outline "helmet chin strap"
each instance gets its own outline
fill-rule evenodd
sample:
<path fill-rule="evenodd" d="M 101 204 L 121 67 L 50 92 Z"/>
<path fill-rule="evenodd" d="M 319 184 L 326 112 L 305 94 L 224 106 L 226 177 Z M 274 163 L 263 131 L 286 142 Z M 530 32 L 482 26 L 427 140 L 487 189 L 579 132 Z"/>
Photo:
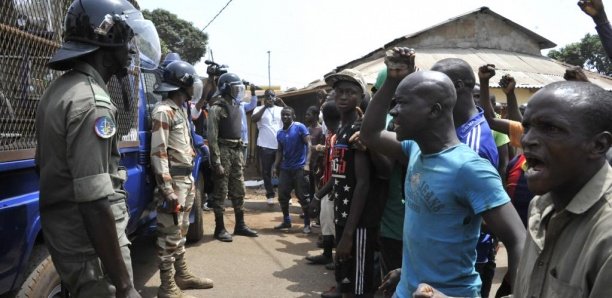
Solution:
<path fill-rule="evenodd" d="M 125 79 L 128 75 L 128 67 L 123 67 L 114 71 L 114 74 L 117 78 L 120 84 L 124 109 L 125 111 L 129 112 L 131 109 L 131 102 L 129 96 L 128 87 L 126 83 L 125 84 Z M 102 63 L 105 68 L 112 70 L 116 67 L 113 63 L 114 59 L 105 59 L 108 57 L 104 57 Z"/>
<path fill-rule="evenodd" d="M 191 95 L 190 97 L 189 93 L 183 88 L 178 89 L 186 96 L 186 101 L 192 100 L 191 99 Z"/>

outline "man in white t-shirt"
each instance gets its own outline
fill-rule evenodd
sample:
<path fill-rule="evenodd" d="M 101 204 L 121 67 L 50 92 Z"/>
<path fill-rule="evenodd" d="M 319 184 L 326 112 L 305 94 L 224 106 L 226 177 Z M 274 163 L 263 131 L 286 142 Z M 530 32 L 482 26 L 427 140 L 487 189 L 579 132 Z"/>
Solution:
<path fill-rule="evenodd" d="M 256 123 L 259 131 L 257 141 L 258 157 L 260 165 L 261 174 L 263 178 L 266 191 L 267 202 L 271 205 L 274 204 L 275 193 L 273 187 L 271 173 L 278 145 L 276 137 L 277 133 L 283 126 L 281 119 L 281 111 L 286 105 L 281 99 L 276 97 L 274 91 L 267 89 L 264 94 L 264 100 L 263 105 L 256 107 L 253 113 L 251 120 Z"/>

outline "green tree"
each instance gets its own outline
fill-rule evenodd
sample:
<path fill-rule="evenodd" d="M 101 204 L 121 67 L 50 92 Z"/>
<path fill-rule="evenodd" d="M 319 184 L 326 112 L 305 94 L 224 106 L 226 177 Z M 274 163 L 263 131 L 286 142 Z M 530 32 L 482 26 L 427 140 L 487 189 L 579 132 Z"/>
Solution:
<path fill-rule="evenodd" d="M 156 9 L 152 11 L 144 10 L 142 12 L 145 18 L 151 20 L 155 25 L 159 35 L 162 48 L 162 53 L 164 56 L 169 52 L 175 52 L 179 54 L 183 60 L 193 64 L 198 61 L 205 54 L 208 41 L 208 35 L 197 28 L 191 23 L 179 18 L 174 14 L 166 10 L 160 9 Z"/>
<path fill-rule="evenodd" d="M 558 50 L 552 50 L 548 53 L 548 57 L 574 65 L 581 66 L 586 69 L 610 76 L 612 75 L 612 62 L 609 58 L 604 50 L 598 35 L 586 34 L 580 42 L 572 43 Z"/>

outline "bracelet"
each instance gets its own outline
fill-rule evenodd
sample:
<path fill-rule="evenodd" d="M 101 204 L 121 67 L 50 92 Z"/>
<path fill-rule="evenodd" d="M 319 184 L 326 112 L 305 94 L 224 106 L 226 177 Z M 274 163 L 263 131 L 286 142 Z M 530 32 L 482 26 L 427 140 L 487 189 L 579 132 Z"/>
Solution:
<path fill-rule="evenodd" d="M 316 195 L 317 194 L 313 195 L 314 200 L 318 201 L 322 200 Z"/>

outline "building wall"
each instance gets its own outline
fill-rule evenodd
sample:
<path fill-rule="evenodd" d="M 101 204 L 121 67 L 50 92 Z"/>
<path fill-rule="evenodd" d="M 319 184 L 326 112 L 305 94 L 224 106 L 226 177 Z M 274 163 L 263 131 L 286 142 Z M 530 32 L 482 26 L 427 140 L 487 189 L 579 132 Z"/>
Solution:
<path fill-rule="evenodd" d="M 508 25 L 504 20 L 486 13 L 476 13 L 424 32 L 405 41 L 401 46 L 408 46 L 416 48 L 473 48 L 498 49 L 508 51 L 541 56 L 539 43 L 528 35 L 512 26 Z"/>
<path fill-rule="evenodd" d="M 517 98 L 517 101 L 519 106 L 522 104 L 527 103 L 530 98 L 533 94 L 539 90 L 539 89 L 534 88 L 530 89 L 524 88 L 519 88 L 514 90 Z M 501 88 L 490 88 L 490 94 L 495 95 L 496 99 L 498 103 L 506 104 L 506 96 L 503 92 Z"/>

